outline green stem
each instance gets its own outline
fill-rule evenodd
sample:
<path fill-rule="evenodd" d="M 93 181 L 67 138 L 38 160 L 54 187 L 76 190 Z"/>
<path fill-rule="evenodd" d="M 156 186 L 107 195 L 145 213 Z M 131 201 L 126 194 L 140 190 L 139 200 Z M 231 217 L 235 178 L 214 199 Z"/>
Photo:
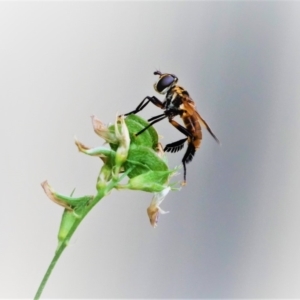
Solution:
<path fill-rule="evenodd" d="M 34 298 L 35 300 L 40 299 L 40 297 L 53 270 L 56 264 L 62 253 L 66 247 L 68 242 L 71 238 L 74 233 L 81 222 L 93 207 L 106 195 L 115 187 L 122 178 L 121 178 L 117 180 L 112 180 L 104 189 L 100 190 L 99 190 L 97 194 L 93 200 L 82 212 L 80 216 L 74 224 L 66 236 L 63 242 L 61 242 L 59 247 L 58 247 L 52 260 L 40 284 L 36 294 Z"/>
<path fill-rule="evenodd" d="M 63 251 L 66 247 L 67 245 L 66 243 L 62 243 L 55 253 L 55 254 L 44 276 L 36 294 L 34 297 L 35 300 L 38 299 L 40 299 L 40 297 L 49 278 L 57 262 Z M 76 228 L 78 226 L 77 224 Z"/>

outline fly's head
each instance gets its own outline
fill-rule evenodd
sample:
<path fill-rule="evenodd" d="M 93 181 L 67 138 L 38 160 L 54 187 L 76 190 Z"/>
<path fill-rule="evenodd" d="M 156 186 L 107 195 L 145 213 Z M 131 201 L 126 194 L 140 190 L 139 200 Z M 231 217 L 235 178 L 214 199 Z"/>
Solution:
<path fill-rule="evenodd" d="M 155 70 L 154 75 L 159 75 L 159 77 L 158 81 L 154 84 L 154 88 L 157 92 L 161 94 L 165 94 L 173 87 L 177 84 L 178 80 L 177 76 L 175 76 L 174 74 L 164 73 L 159 72 L 161 71 L 156 71 Z"/>

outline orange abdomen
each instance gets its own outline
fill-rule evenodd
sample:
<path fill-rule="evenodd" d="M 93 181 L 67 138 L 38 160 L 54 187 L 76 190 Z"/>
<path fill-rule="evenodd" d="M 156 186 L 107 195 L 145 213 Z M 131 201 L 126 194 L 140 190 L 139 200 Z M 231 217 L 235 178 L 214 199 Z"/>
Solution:
<path fill-rule="evenodd" d="M 187 128 L 188 131 L 192 133 L 194 138 L 193 143 L 196 149 L 198 149 L 200 146 L 202 138 L 202 133 L 198 115 L 195 112 L 193 115 L 189 116 L 183 116 L 182 118 L 186 128 Z M 191 142 L 191 138 L 189 136 L 188 138 L 188 142 Z"/>

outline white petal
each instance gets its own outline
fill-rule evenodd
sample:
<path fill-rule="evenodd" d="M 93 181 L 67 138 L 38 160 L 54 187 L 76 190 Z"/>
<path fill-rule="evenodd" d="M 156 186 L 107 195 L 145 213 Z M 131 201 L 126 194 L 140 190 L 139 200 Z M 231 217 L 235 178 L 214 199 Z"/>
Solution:
<path fill-rule="evenodd" d="M 163 191 L 156 193 L 155 192 L 149 207 L 147 209 L 148 216 L 151 224 L 154 228 L 156 227 L 158 222 L 159 214 L 164 214 L 169 213 L 169 211 L 165 211 L 160 208 L 160 206 L 159 206 L 166 196 L 170 190 L 172 188 L 168 187 L 163 190 Z"/>

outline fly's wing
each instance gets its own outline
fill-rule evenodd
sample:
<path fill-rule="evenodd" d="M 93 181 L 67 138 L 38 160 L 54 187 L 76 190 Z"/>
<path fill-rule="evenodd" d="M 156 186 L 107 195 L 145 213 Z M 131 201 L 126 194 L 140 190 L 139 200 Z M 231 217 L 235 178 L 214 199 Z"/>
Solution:
<path fill-rule="evenodd" d="M 209 126 L 203 118 L 202 120 L 202 118 L 198 112 L 197 112 L 195 103 L 194 102 L 188 95 L 185 95 L 183 98 L 183 102 L 184 110 L 188 113 L 186 114 L 191 116 L 196 114 L 199 120 L 200 126 L 206 128 L 208 131 L 218 144 L 220 144 L 220 142 L 213 132 L 212 131 Z"/>
<path fill-rule="evenodd" d="M 194 102 L 188 95 L 184 95 L 182 98 L 183 106 L 183 110 L 185 110 L 187 115 L 192 116 L 196 110 L 196 106 Z"/>
<path fill-rule="evenodd" d="M 220 142 L 213 132 L 212 131 L 209 126 L 203 118 L 202 120 L 202 118 L 196 110 L 195 112 L 199 117 L 199 121 L 200 125 L 207 129 L 207 130 L 215 140 L 219 145 L 220 143 Z"/>

